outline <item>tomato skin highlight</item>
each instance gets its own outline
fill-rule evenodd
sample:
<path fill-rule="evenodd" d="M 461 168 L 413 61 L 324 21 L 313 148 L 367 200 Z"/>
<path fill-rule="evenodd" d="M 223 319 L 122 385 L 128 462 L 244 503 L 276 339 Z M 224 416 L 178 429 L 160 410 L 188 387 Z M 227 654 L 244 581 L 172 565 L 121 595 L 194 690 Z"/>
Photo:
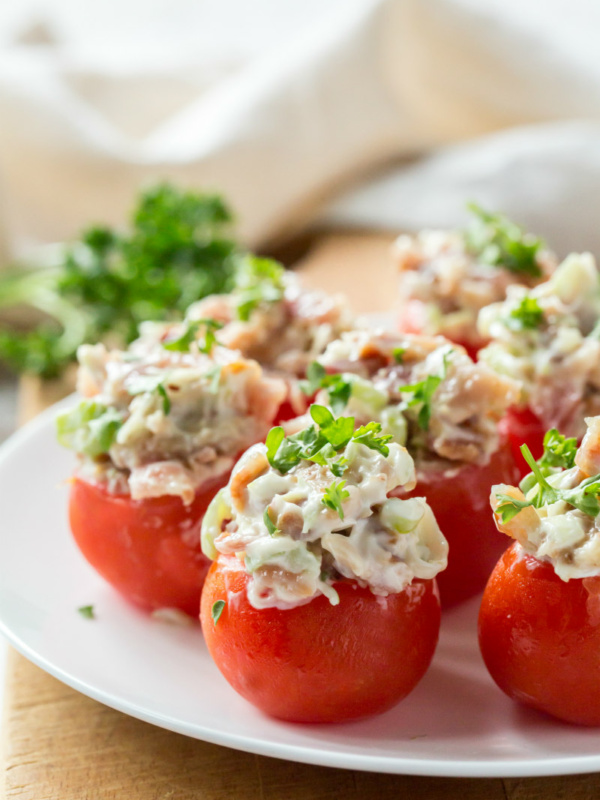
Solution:
<path fill-rule="evenodd" d="M 200 525 L 206 509 L 219 488 L 225 485 L 229 477 L 229 473 L 216 480 L 204 485 L 190 505 L 185 506 L 180 497 L 171 495 L 134 501 L 129 495 L 110 494 L 102 485 L 89 483 L 78 478 L 72 479 L 69 503 L 69 521 L 74 538 L 83 555 L 102 577 L 131 602 L 144 609 L 176 608 L 193 617 L 198 616 L 201 588 L 211 562 L 202 554 L 200 546 Z"/>
<path fill-rule="evenodd" d="M 209 652 L 225 678 L 238 693 L 270 716 L 292 722 L 315 723 L 338 722 L 370 716 L 388 710 L 408 694 L 424 675 L 433 657 L 439 634 L 440 610 L 435 581 L 415 581 L 403 592 L 382 598 L 350 581 L 342 581 L 334 585 L 340 597 L 340 605 L 334 606 L 322 595 L 304 605 L 285 610 L 271 608 L 258 610 L 249 604 L 246 591 L 249 576 L 237 558 L 220 556 L 210 569 L 202 594 L 201 622 Z M 212 604 L 224 599 L 225 605 L 216 626 L 211 615 Z"/>
<path fill-rule="evenodd" d="M 546 427 L 528 406 L 522 410 L 511 406 L 499 424 L 499 428 L 504 435 L 508 437 L 515 461 L 518 467 L 521 478 L 530 473 L 530 469 L 523 457 L 520 449 L 521 445 L 526 444 L 532 452 L 534 459 L 539 459 L 543 454 L 543 442 L 546 431 Z"/>
<path fill-rule="evenodd" d="M 581 578 L 565 582 L 557 576 L 550 564 L 544 563 L 527 554 L 516 543 L 505 552 L 491 576 L 483 596 L 479 617 L 479 642 L 482 655 L 489 672 L 500 689 L 513 699 L 565 721 L 590 726 L 600 726 L 600 615 L 598 611 L 598 596 L 591 598 Z"/>
<path fill-rule="evenodd" d="M 448 608 L 467 600 L 482 591 L 499 557 L 510 543 L 506 536 L 497 530 L 489 504 L 491 486 L 502 482 L 512 485 L 518 481 L 518 473 L 509 443 L 504 439 L 487 465 L 465 464 L 448 473 L 433 469 L 417 469 L 417 485 L 411 492 L 393 491 L 391 495 L 401 497 L 425 497 L 433 511 L 439 526 L 449 544 L 448 568 L 437 576 L 442 608 Z"/>

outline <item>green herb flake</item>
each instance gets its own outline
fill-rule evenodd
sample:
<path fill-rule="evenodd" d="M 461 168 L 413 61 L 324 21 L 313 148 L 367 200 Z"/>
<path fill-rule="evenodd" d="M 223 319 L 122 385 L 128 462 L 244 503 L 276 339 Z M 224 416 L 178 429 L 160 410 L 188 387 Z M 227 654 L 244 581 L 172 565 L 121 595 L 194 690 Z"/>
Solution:
<path fill-rule="evenodd" d="M 94 400 L 83 400 L 74 408 L 59 414 L 56 419 L 57 440 L 61 445 L 91 458 L 97 458 L 107 453 L 114 442 L 118 432 L 123 423 L 122 417 L 116 409 L 108 407 Z"/>
<path fill-rule="evenodd" d="M 508 328 L 515 331 L 538 330 L 544 321 L 544 312 L 536 299 L 530 296 L 525 296 L 520 302 L 518 306 L 511 310 L 505 319 L 505 323 Z"/>
<path fill-rule="evenodd" d="M 167 351 L 188 352 L 192 343 L 196 342 L 199 350 L 205 354 L 210 355 L 215 344 L 218 344 L 215 334 L 215 332 L 223 327 L 223 323 L 217 320 L 211 318 L 207 318 L 188 322 L 184 331 L 178 338 L 164 342 L 163 346 Z M 204 339 L 198 339 L 198 333 L 202 327 L 204 330 Z"/>
<path fill-rule="evenodd" d="M 222 600 L 218 600 L 213 603 L 211 610 L 211 615 L 215 628 L 226 605 L 226 601 Z"/>
<path fill-rule="evenodd" d="M 163 413 L 169 415 L 171 408 L 171 402 L 163 382 L 167 379 L 164 375 L 140 375 L 128 383 L 128 391 L 131 396 L 136 396 L 143 393 L 147 393 L 157 392 L 160 396 L 162 401 Z"/>
<path fill-rule="evenodd" d="M 343 501 L 350 496 L 350 492 L 343 488 L 346 484 L 346 480 L 342 480 L 333 483 L 326 489 L 323 495 L 322 504 L 334 511 L 336 511 L 340 519 L 344 521 L 344 513 L 342 505 Z"/>
<path fill-rule="evenodd" d="M 272 520 L 269 512 L 269 508 L 267 507 L 264 512 L 263 519 L 266 527 L 270 536 L 274 536 L 281 533 L 281 530 L 274 524 Z"/>
<path fill-rule="evenodd" d="M 466 206 L 475 217 L 463 235 L 467 251 L 478 258 L 482 262 L 505 269 L 516 274 L 537 278 L 543 274 L 536 257 L 543 245 L 541 239 L 524 232 L 522 228 L 500 214 L 491 214 L 472 202 Z"/>
<path fill-rule="evenodd" d="M 523 508 L 530 507 L 534 504 L 527 500 L 522 500 L 515 498 L 503 493 L 497 493 L 496 497 L 500 502 L 496 508 L 496 512 L 501 518 L 501 523 L 509 523 Z"/>
<path fill-rule="evenodd" d="M 425 431 L 429 430 L 429 425 L 432 411 L 431 406 L 434 395 L 443 379 L 439 376 L 428 375 L 424 380 L 414 384 L 399 387 L 399 391 L 403 393 L 409 393 L 412 395 L 406 402 L 406 407 L 410 407 L 419 406 L 417 421 L 420 428 Z"/>
<path fill-rule="evenodd" d="M 406 352 L 406 348 L 402 347 L 397 347 L 393 349 L 393 357 L 397 365 L 398 364 L 402 364 L 405 352 Z"/>
<path fill-rule="evenodd" d="M 95 619 L 94 605 L 87 605 L 78 608 L 77 611 L 83 618 L 88 619 Z"/>

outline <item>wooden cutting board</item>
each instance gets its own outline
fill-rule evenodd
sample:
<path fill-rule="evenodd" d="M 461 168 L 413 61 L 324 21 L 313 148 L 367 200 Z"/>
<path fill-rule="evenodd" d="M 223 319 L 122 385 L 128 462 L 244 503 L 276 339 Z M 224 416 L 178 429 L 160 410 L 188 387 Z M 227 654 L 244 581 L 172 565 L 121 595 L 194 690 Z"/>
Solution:
<path fill-rule="evenodd" d="M 600 797 L 600 776 L 590 775 L 536 779 L 449 779 L 383 775 L 310 766 L 248 754 L 181 736 L 139 721 L 100 704 L 63 685 L 15 652 L 10 650 L 2 734 L 0 797 L 10 800 L 331 800 L 396 800 L 403 797 L 432 800 L 591 800 Z M 349 234 L 323 237 L 300 266 L 307 284 L 348 293 L 356 310 L 375 311 L 390 309 L 395 292 L 395 279 L 388 255 L 390 236 Z M 70 390 L 69 382 L 44 384 L 27 379 L 22 385 L 20 410 L 23 423 Z"/>

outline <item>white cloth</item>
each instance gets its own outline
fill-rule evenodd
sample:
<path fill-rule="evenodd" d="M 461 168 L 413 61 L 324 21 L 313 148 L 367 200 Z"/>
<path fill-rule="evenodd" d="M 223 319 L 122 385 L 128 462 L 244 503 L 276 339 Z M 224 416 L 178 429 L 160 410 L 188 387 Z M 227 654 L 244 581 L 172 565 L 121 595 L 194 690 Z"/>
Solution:
<path fill-rule="evenodd" d="M 109 46 L 86 55 L 40 29 L 3 48 L 0 60 L 0 225 L 6 249 L 15 252 L 28 243 L 67 239 L 90 221 L 121 222 L 140 183 L 163 178 L 222 191 L 236 210 L 243 238 L 252 247 L 304 225 L 345 188 L 399 160 L 413 159 L 382 182 L 334 205 L 327 218 L 343 222 L 388 224 L 401 228 L 452 224 L 461 218 L 464 201 L 471 198 L 501 209 L 546 235 L 557 249 L 600 245 L 594 211 L 600 200 L 600 5 L 580 0 L 371 0 L 331 4 L 328 13 L 318 13 L 319 3 L 308 8 L 310 25 L 297 25 L 299 3 L 293 2 L 296 24 L 271 38 L 259 48 L 207 48 L 194 52 L 193 19 L 166 26 L 159 55 L 119 62 Z M 185 48 L 176 32 L 185 32 Z"/>

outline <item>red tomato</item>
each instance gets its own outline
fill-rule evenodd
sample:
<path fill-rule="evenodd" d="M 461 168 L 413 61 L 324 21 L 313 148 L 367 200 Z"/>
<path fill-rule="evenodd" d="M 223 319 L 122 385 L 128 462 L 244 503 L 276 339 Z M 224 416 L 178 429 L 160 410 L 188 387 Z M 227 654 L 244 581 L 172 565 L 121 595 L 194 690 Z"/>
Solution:
<path fill-rule="evenodd" d="M 490 579 L 484 594 L 479 617 L 479 639 L 481 651 L 488 670 L 500 689 L 515 700 L 569 722 L 586 725 L 600 725 L 600 622 L 598 594 L 589 594 L 582 580 L 561 581 L 551 566 L 525 554 L 518 544 L 513 544 L 501 558 Z"/>
<path fill-rule="evenodd" d="M 401 593 L 382 598 L 350 581 L 338 582 L 335 587 L 340 597 L 340 604 L 333 607 L 323 595 L 304 605 L 285 610 L 273 608 L 257 610 L 248 602 L 246 590 L 249 576 L 237 558 L 220 556 L 209 572 L 202 595 L 201 621 L 209 652 L 226 679 L 239 694 L 272 717 L 295 722 L 337 722 L 378 714 L 392 707 L 416 686 L 431 662 L 439 634 L 440 612 L 435 581 L 415 581 Z M 221 599 L 226 603 L 216 626 L 211 615 L 212 605 Z"/>
<path fill-rule="evenodd" d="M 445 608 L 466 600 L 482 591 L 497 560 L 508 544 L 507 537 L 496 529 L 489 503 L 491 486 L 500 482 L 514 485 L 518 478 L 518 472 L 508 442 L 504 439 L 486 466 L 471 464 L 459 466 L 450 471 L 427 470 L 417 468 L 418 482 L 415 489 L 408 494 L 396 489 L 391 494 L 399 497 L 412 496 L 424 496 L 431 507 L 441 530 L 449 544 L 449 561 L 447 569 L 437 577 L 442 605 Z"/>
<path fill-rule="evenodd" d="M 398 320 L 398 328 L 401 333 L 416 334 L 423 335 L 427 322 L 427 311 L 424 303 L 419 300 L 411 300 L 405 305 L 400 313 Z M 462 346 L 473 360 L 477 360 L 477 354 L 480 349 L 486 345 L 485 341 L 475 344 L 446 336 L 450 340 Z"/>
<path fill-rule="evenodd" d="M 194 617 L 198 616 L 201 588 L 210 563 L 200 550 L 200 525 L 207 507 L 219 488 L 227 483 L 229 473 L 214 482 L 204 485 L 190 505 L 185 506 L 179 496 L 167 496 L 136 501 L 129 496 L 112 494 L 102 486 L 74 479 L 71 486 L 69 510 L 70 524 L 75 540 L 86 559 L 109 583 L 131 602 L 145 609 L 176 608 Z"/>
<path fill-rule="evenodd" d="M 513 407 L 509 409 L 499 424 L 500 430 L 508 437 L 513 453 L 515 461 L 519 469 L 521 478 L 529 473 L 530 469 L 523 457 L 520 448 L 522 444 L 527 444 L 536 460 L 543 455 L 543 440 L 546 432 L 546 428 L 536 415 L 529 408 L 519 409 Z"/>

